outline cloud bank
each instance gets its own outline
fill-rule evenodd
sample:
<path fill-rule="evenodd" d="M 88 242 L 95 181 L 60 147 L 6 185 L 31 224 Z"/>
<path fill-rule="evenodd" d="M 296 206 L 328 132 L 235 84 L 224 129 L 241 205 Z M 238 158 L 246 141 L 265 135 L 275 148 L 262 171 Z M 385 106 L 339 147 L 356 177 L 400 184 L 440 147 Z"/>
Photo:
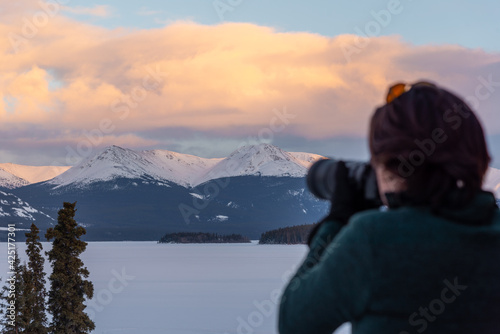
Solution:
<path fill-rule="evenodd" d="M 133 148 L 175 145 L 177 131 L 231 140 L 254 135 L 270 126 L 279 111 L 289 114 L 288 122 L 274 121 L 280 135 L 309 140 L 326 140 L 337 137 L 364 137 L 369 117 L 376 106 L 382 104 L 387 86 L 396 81 L 412 82 L 421 79 L 432 80 L 466 97 L 478 112 L 489 134 L 500 134 L 500 128 L 496 108 L 500 101 L 500 55 L 453 45 L 439 45 L 415 46 L 404 42 L 398 36 L 372 37 L 360 44 L 360 37 L 352 35 L 327 37 L 309 33 L 283 33 L 272 28 L 242 23 L 231 23 L 209 26 L 188 22 L 177 22 L 158 29 L 140 30 L 117 29 L 110 30 L 76 21 L 63 16 L 69 8 L 55 2 L 36 4 L 22 0 L 0 14 L 0 119 L 4 156 L 9 157 L 20 149 L 53 150 L 57 147 L 68 147 L 89 151 L 85 146 L 101 146 L 115 144 Z M 110 9 L 98 6 L 89 9 L 75 8 L 71 11 L 106 16 Z M 358 48 L 346 58 L 346 50 Z"/>

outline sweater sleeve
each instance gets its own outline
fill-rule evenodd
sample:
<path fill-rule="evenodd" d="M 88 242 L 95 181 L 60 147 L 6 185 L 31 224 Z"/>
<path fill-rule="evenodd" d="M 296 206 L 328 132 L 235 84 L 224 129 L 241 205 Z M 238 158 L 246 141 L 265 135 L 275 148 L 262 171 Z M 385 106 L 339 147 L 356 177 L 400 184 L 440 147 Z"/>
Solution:
<path fill-rule="evenodd" d="M 367 232 L 363 230 L 362 226 L 352 221 L 346 226 L 334 221 L 327 221 L 319 230 L 312 242 L 310 250 L 304 261 L 286 287 L 281 299 L 279 314 L 279 333 L 284 334 L 305 334 L 309 333 L 322 334 L 331 333 L 343 323 L 354 320 L 360 317 L 366 309 L 370 298 L 370 289 L 372 258 Z"/>

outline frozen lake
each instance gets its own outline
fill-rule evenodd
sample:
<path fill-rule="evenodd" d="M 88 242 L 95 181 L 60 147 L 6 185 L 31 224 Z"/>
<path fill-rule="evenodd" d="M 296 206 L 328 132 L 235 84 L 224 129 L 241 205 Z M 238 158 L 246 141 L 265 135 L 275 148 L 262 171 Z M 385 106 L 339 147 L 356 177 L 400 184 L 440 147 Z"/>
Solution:
<path fill-rule="evenodd" d="M 284 286 L 306 253 L 308 248 L 303 245 L 259 245 L 254 242 L 250 244 L 158 244 L 154 242 L 90 242 L 82 258 L 90 273 L 90 279 L 94 284 L 94 298 L 89 302 L 86 310 L 96 324 L 95 334 L 235 334 L 277 334 L 277 301 Z M 7 243 L 0 243 L 6 258 L 0 262 L 0 272 L 3 278 L 7 270 Z M 25 243 L 18 243 L 21 259 L 26 259 Z M 346 328 L 335 332 L 344 334 L 350 331 Z M 50 243 L 43 243 L 44 251 L 50 248 Z M 46 273 L 51 271 L 46 261 Z"/>

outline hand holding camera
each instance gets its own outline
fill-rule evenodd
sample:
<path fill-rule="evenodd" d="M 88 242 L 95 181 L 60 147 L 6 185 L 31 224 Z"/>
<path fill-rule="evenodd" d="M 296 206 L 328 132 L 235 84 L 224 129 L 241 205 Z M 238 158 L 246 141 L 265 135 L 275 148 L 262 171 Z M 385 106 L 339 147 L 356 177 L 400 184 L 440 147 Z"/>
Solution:
<path fill-rule="evenodd" d="M 323 159 L 313 164 L 310 169 L 307 175 L 307 184 L 309 189 L 316 197 L 326 200 L 330 200 L 331 204 L 330 212 L 312 231 L 308 241 L 310 241 L 318 229 L 320 224 L 326 221 L 337 221 L 343 224 L 347 223 L 349 219 L 354 213 L 365 210 L 379 207 L 382 203 L 380 199 L 375 172 L 369 163 L 346 161 L 330 159 Z"/>

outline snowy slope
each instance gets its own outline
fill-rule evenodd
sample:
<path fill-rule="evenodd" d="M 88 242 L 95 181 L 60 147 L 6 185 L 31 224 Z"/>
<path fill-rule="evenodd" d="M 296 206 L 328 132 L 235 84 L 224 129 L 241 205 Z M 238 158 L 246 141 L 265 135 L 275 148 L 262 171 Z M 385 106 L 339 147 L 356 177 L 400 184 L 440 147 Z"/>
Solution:
<path fill-rule="evenodd" d="M 289 152 L 289 154 L 296 158 L 302 165 L 308 169 L 311 165 L 312 164 L 318 160 L 326 157 L 316 154 L 309 153 L 303 152 Z"/>
<path fill-rule="evenodd" d="M 260 145 L 244 146 L 235 151 L 212 168 L 208 170 L 197 179 L 195 183 L 200 184 L 210 180 L 226 177 L 249 175 L 272 176 L 281 176 L 302 177 L 307 174 L 308 159 L 313 159 L 310 155 L 303 153 L 290 153 L 270 144 L 258 144 Z"/>
<path fill-rule="evenodd" d="M 156 166 L 161 166 L 164 176 L 175 183 L 185 186 L 192 186 L 197 178 L 206 171 L 214 166 L 222 160 L 224 159 L 220 158 L 208 159 L 186 154 L 182 154 L 165 150 L 153 150 L 144 152 Z"/>
<path fill-rule="evenodd" d="M 56 188 L 63 186 L 72 185 L 78 186 L 100 181 L 110 181 L 116 178 L 122 178 L 152 180 L 164 185 L 168 181 L 187 187 L 193 187 L 210 180 L 219 178 L 250 175 L 303 177 L 312 163 L 324 157 L 320 155 L 302 152 L 287 152 L 268 143 L 241 147 L 224 159 L 208 159 L 186 154 L 182 154 L 164 150 L 136 151 L 115 146 L 107 147 L 101 152 L 90 158 L 86 159 L 73 168 L 66 166 L 26 166 L 7 163 L 0 164 L 0 187 L 11 189 L 46 180 Z M 497 198 L 500 198 L 500 169 L 490 168 L 486 175 L 483 188 L 494 192 Z"/>
<path fill-rule="evenodd" d="M 483 189 L 488 190 L 494 193 L 496 198 L 500 198 L 500 170 L 495 168 L 490 167 L 487 172 L 485 178 L 483 185 Z"/>
<path fill-rule="evenodd" d="M 71 166 L 30 166 L 20 165 L 9 163 L 0 163 L 0 169 L 1 169 L 11 174 L 27 181 L 28 184 L 41 182 L 52 179 L 57 176 L 71 168 Z"/>
<path fill-rule="evenodd" d="M 252 146 L 246 146 L 237 150 L 224 159 L 208 159 L 164 150 L 136 151 L 115 146 L 108 147 L 94 156 L 89 158 L 48 182 L 56 188 L 70 185 L 81 186 L 100 181 L 110 181 L 116 178 L 141 179 L 160 182 L 172 182 L 186 187 L 195 186 L 210 180 L 224 177 L 250 175 L 303 177 L 311 163 L 322 156 L 305 153 L 288 153 L 275 146 L 267 144 L 261 144 Z"/>
<path fill-rule="evenodd" d="M 201 172 L 216 164 L 221 159 L 206 159 L 184 154 L 177 153 L 164 150 L 158 150 L 138 152 L 130 149 L 126 149 L 116 146 L 111 146 L 94 156 L 84 160 L 78 165 L 49 181 L 48 183 L 56 186 L 54 188 L 70 185 L 80 186 L 89 184 L 100 181 L 108 181 L 118 178 L 122 178 L 152 180 L 160 182 L 173 182 L 185 186 L 189 186 L 194 178 Z"/>
<path fill-rule="evenodd" d="M 21 178 L 0 168 L 0 187 L 9 188 L 7 189 L 12 189 L 17 188 L 28 184 L 30 183 L 26 180 Z"/>
<path fill-rule="evenodd" d="M 11 193 L 0 191 L 0 217 L 7 217 L 12 218 L 12 222 L 18 222 L 22 220 L 35 221 L 44 216 L 43 218 L 50 218 L 51 221 L 53 218 L 46 214 L 34 208 L 28 203 L 24 201 L 17 196 Z"/>

